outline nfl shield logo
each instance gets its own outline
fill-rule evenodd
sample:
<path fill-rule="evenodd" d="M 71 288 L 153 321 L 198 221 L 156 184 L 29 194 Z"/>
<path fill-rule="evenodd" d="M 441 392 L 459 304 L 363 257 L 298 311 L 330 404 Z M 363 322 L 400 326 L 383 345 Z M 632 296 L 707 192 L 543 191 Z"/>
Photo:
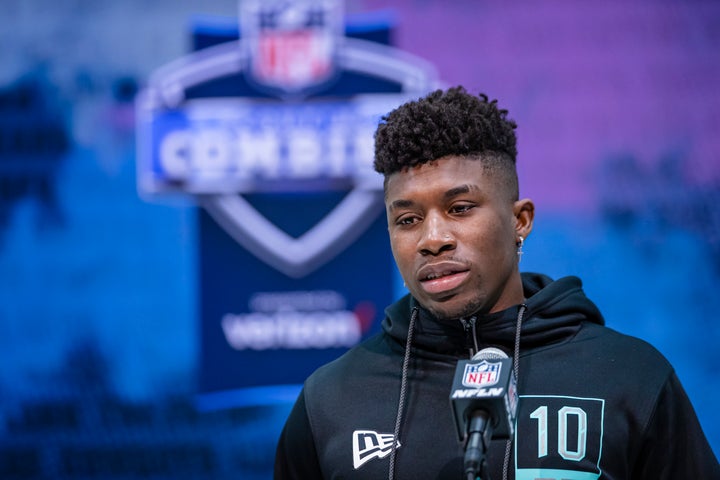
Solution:
<path fill-rule="evenodd" d="M 466 364 L 463 376 L 462 383 L 464 386 L 474 388 L 488 387 L 494 385 L 498 382 L 502 365 L 502 362 L 492 363 L 484 360 L 479 363 L 470 363 Z"/>
<path fill-rule="evenodd" d="M 251 80 L 259 86 L 269 87 L 285 94 L 295 94 L 327 82 L 334 76 L 338 41 L 344 34 L 342 4 L 340 0 L 246 0 L 241 3 L 241 22 L 248 63 L 248 71 Z"/>

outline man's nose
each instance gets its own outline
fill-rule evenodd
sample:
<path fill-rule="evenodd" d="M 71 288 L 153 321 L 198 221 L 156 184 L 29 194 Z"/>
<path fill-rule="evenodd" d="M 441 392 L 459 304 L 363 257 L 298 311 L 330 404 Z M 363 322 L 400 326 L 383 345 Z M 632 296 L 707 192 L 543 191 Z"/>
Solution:
<path fill-rule="evenodd" d="M 456 245 L 455 237 L 448 224 L 441 219 L 439 215 L 432 214 L 427 216 L 424 221 L 422 227 L 421 236 L 418 243 L 418 251 L 424 255 L 437 255 L 445 251 L 455 249 Z"/>

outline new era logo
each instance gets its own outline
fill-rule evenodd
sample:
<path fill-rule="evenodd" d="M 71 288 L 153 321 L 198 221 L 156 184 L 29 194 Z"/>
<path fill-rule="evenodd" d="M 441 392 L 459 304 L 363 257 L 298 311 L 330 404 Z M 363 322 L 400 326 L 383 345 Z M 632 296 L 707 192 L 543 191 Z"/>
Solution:
<path fill-rule="evenodd" d="M 357 430 L 353 432 L 353 463 L 354 469 L 357 469 L 369 461 L 375 458 L 386 458 L 391 452 L 394 439 L 394 434 L 384 434 L 368 430 Z M 400 448 L 400 442 L 397 442 L 397 448 Z"/>

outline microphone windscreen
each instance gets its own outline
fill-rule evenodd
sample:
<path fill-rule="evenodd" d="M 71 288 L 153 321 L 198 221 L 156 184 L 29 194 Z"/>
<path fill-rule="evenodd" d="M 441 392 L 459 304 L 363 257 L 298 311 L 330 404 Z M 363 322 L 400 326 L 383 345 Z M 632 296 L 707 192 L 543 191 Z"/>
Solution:
<path fill-rule="evenodd" d="M 498 348 L 494 347 L 486 347 L 475 354 L 472 358 L 472 360 L 493 360 L 505 358 L 508 358 L 508 355 L 502 350 Z"/>

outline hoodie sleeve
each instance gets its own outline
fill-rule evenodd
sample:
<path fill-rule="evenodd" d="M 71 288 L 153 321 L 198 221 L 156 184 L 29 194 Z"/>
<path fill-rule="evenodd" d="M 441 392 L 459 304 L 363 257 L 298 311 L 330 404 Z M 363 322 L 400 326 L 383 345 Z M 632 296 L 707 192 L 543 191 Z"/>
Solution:
<path fill-rule="evenodd" d="M 674 371 L 659 394 L 654 412 L 647 427 L 634 470 L 632 478 L 660 480 L 692 479 L 703 480 L 720 479 L 720 466 L 703 432 L 694 410 Z"/>
<path fill-rule="evenodd" d="M 305 405 L 305 390 L 303 389 L 290 413 L 282 432 L 277 446 L 274 469 L 274 480 L 294 480 L 319 479 L 323 477 L 317 457 L 314 440 Z"/>

